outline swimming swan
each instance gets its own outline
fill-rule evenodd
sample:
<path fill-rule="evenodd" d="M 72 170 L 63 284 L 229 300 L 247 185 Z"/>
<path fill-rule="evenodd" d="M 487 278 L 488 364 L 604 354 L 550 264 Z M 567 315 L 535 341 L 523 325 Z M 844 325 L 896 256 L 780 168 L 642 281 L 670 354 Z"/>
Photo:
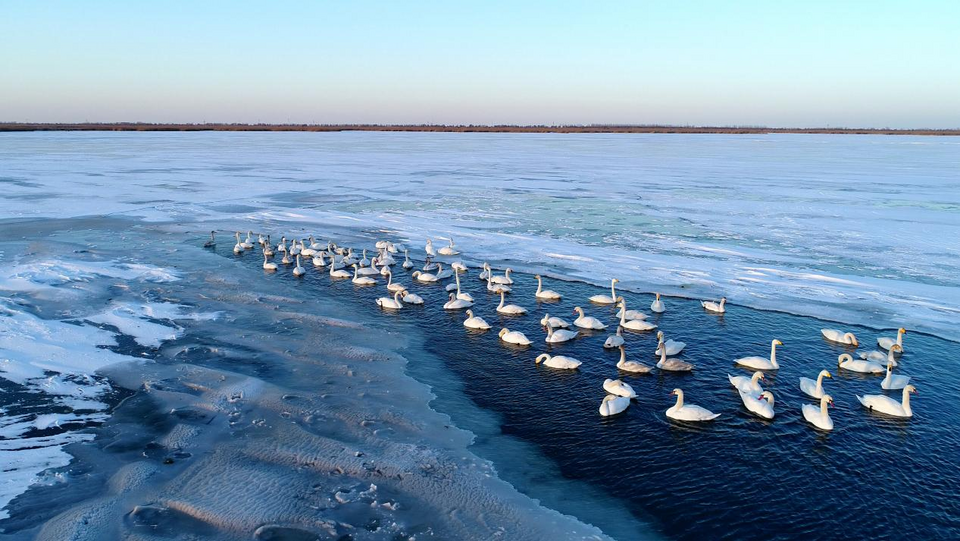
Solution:
<path fill-rule="evenodd" d="M 829 415 L 828 407 L 833 405 L 833 401 L 832 396 L 824 394 L 820 399 L 820 404 L 819 408 L 810 404 L 802 404 L 802 412 L 805 420 L 819 429 L 827 431 L 833 430 L 834 426 L 833 420 Z"/>
<path fill-rule="evenodd" d="M 658 352 L 660 355 L 660 359 L 656 365 L 659 369 L 668 371 L 683 372 L 690 371 L 695 367 L 690 363 L 673 358 L 668 358 L 664 348 L 658 348 Z"/>
<path fill-rule="evenodd" d="M 387 289 L 392 292 L 403 291 L 406 289 L 402 284 L 398 283 L 392 283 L 392 272 L 388 272 L 387 277 L 388 281 L 386 285 Z"/>
<path fill-rule="evenodd" d="M 620 414 L 628 408 L 630 404 L 630 399 L 625 397 L 620 397 L 609 393 L 603 400 L 599 408 L 599 412 L 601 416 L 610 416 Z"/>
<path fill-rule="evenodd" d="M 472 302 L 461 299 L 457 299 L 455 294 L 451 292 L 448 300 L 443 306 L 444 309 L 449 310 L 458 310 L 467 308 L 472 307 L 474 303 Z"/>
<path fill-rule="evenodd" d="M 409 250 L 404 250 L 405 256 L 405 260 L 402 265 L 403 268 L 408 270 L 412 268 L 414 265 L 410 259 L 409 258 Z"/>
<path fill-rule="evenodd" d="M 562 295 L 552 290 L 546 290 L 542 289 L 542 279 L 539 274 L 534 276 L 538 282 L 538 287 L 535 296 L 537 299 L 544 300 L 560 300 Z"/>
<path fill-rule="evenodd" d="M 654 330 L 658 326 L 655 324 L 649 323 L 641 319 L 626 320 L 626 301 L 620 296 L 620 305 L 621 309 L 619 326 L 627 330 L 638 332 Z"/>
<path fill-rule="evenodd" d="M 501 298 L 499 306 L 496 309 L 497 312 L 501 314 L 512 315 L 522 315 L 527 313 L 527 310 L 517 305 L 511 304 L 505 306 L 505 292 L 501 290 L 500 294 Z"/>
<path fill-rule="evenodd" d="M 637 320 L 635 319 L 643 320 L 647 319 L 647 315 L 639 311 L 635 310 L 625 310 L 625 300 L 623 296 L 619 296 L 617 300 L 619 304 L 620 303 L 624 303 L 624 304 L 617 313 L 615 317 L 624 317 L 629 320 Z"/>
<path fill-rule="evenodd" d="M 335 268 L 335 265 L 330 265 L 330 269 L 329 274 L 331 278 L 338 279 L 343 279 L 352 278 L 349 272 L 343 269 Z"/>
<path fill-rule="evenodd" d="M 203 246 L 205 248 L 212 248 L 216 246 L 216 244 L 215 231 L 211 231 L 211 238 L 210 240 L 205 242 Z"/>
<path fill-rule="evenodd" d="M 245 240 L 242 244 L 242 246 L 245 250 L 250 249 L 252 249 L 254 246 L 252 238 L 252 231 L 248 231 L 247 236 Z"/>
<path fill-rule="evenodd" d="M 734 361 L 736 364 L 757 370 L 779 370 L 779 365 L 776 358 L 776 347 L 784 344 L 780 341 L 775 339 L 771 343 L 771 353 L 769 359 L 761 357 L 754 356 L 739 358 Z"/>
<path fill-rule="evenodd" d="M 520 331 L 510 331 L 505 326 L 498 334 L 500 339 L 505 342 L 518 345 L 530 345 L 531 341 Z"/>
<path fill-rule="evenodd" d="M 656 297 L 654 301 L 653 301 L 651 305 L 650 310 L 655 313 L 663 313 L 665 310 L 665 306 L 661 298 L 661 294 L 656 292 Z"/>
<path fill-rule="evenodd" d="M 823 383 L 823 378 L 833 378 L 829 371 L 825 370 L 821 370 L 816 380 L 814 380 L 804 377 L 799 378 L 801 391 L 805 394 L 816 399 L 822 398 L 824 394 L 822 383 Z"/>
<path fill-rule="evenodd" d="M 550 326 L 548 321 L 547 328 L 547 335 L 545 339 L 546 343 L 560 343 L 572 340 L 578 336 L 578 331 L 574 331 L 561 329 L 555 330 Z"/>
<path fill-rule="evenodd" d="M 538 364 L 542 364 L 548 367 L 558 369 L 577 369 L 582 363 L 578 360 L 570 357 L 562 356 L 551 356 L 545 353 L 536 357 L 535 362 Z"/>
<path fill-rule="evenodd" d="M 411 276 L 416 280 L 420 282 L 429 283 L 437 282 L 438 280 L 436 275 L 419 271 L 414 271 Z"/>
<path fill-rule="evenodd" d="M 513 280 L 510 276 L 512 272 L 512 268 L 506 268 L 504 276 L 499 276 L 493 275 L 490 277 L 490 281 L 496 284 L 511 285 L 515 282 Z"/>
<path fill-rule="evenodd" d="M 270 262 L 268 257 L 265 253 L 264 256 L 264 262 L 262 266 L 264 270 L 273 271 L 277 271 L 278 267 L 276 263 Z"/>
<path fill-rule="evenodd" d="M 744 406 L 751 412 L 765 419 L 773 419 L 775 414 L 774 409 L 774 398 L 772 393 L 767 391 L 757 394 L 742 391 L 738 391 Z"/>
<path fill-rule="evenodd" d="M 701 301 L 701 306 L 708 312 L 721 314 L 725 313 L 725 304 L 726 300 L 724 296 L 719 303 L 711 301 Z"/>
<path fill-rule="evenodd" d="M 896 390 L 905 388 L 907 384 L 908 386 L 911 376 L 893 375 L 893 364 L 888 362 L 886 375 L 881 384 L 882 389 L 887 390 Z"/>
<path fill-rule="evenodd" d="M 305 269 L 301 265 L 300 255 L 298 254 L 296 257 L 296 265 L 293 271 L 294 275 L 299 277 L 305 274 Z"/>
<path fill-rule="evenodd" d="M 579 314 L 578 318 L 573 322 L 575 326 L 586 329 L 602 330 L 608 327 L 595 317 L 589 316 L 585 316 L 582 308 L 578 306 L 574 308 L 574 313 Z"/>
<path fill-rule="evenodd" d="M 467 319 L 463 323 L 464 326 L 471 329 L 486 330 L 490 329 L 490 325 L 481 317 L 475 316 L 472 310 L 468 309 L 466 312 Z"/>
<path fill-rule="evenodd" d="M 508 285 L 502 284 L 498 284 L 493 282 L 489 275 L 487 278 L 487 290 L 493 293 L 499 293 L 503 292 L 508 293 L 512 290 Z"/>
<path fill-rule="evenodd" d="M 854 372 L 869 374 L 881 374 L 885 372 L 884 368 L 879 364 L 863 360 L 854 360 L 850 354 L 843 354 L 838 357 L 838 367 L 841 369 L 848 370 Z"/>
<path fill-rule="evenodd" d="M 570 324 L 566 321 L 560 318 L 556 317 L 551 317 L 548 312 L 540 321 L 541 326 L 550 326 L 556 329 L 565 329 L 570 327 Z"/>
<path fill-rule="evenodd" d="M 402 303 L 400 299 L 405 292 L 401 290 L 402 291 L 396 291 L 393 298 L 387 297 L 381 297 L 376 300 L 378 306 L 384 309 L 388 309 L 397 310 L 402 308 Z"/>
<path fill-rule="evenodd" d="M 619 370 L 632 373 L 650 373 L 653 368 L 637 361 L 626 361 L 625 347 L 621 344 L 620 349 L 620 358 L 616 365 Z"/>
<path fill-rule="evenodd" d="M 606 379 L 603 384 L 603 389 L 609 393 L 615 395 L 627 398 L 635 398 L 637 395 L 633 388 L 628 384 L 619 379 Z"/>
<path fill-rule="evenodd" d="M 456 281 L 456 297 L 461 300 L 468 301 L 472 303 L 474 302 L 474 298 L 468 293 L 461 291 L 461 286 L 460 282 L 459 273 L 455 273 L 454 277 Z"/>
<path fill-rule="evenodd" d="M 618 325 L 616 333 L 617 334 L 609 335 L 604 343 L 603 347 L 607 349 L 611 349 L 623 346 L 625 342 L 622 335 L 622 330 Z"/>
<path fill-rule="evenodd" d="M 759 382 L 760 381 L 765 379 L 764 373 L 757 371 L 750 377 L 742 376 L 735 376 L 727 375 L 729 382 L 739 391 L 752 393 L 758 395 L 764 391 Z"/>
<path fill-rule="evenodd" d="M 236 254 L 242 253 L 244 250 L 243 244 L 240 239 L 240 232 L 236 232 L 235 236 L 236 238 L 236 243 L 234 247 L 233 248 L 233 252 Z"/>
<path fill-rule="evenodd" d="M 664 341 L 664 335 L 663 331 L 657 331 L 658 344 L 657 349 L 665 345 L 667 355 L 678 355 L 685 347 L 686 343 L 672 340 L 668 340 Z"/>
<path fill-rule="evenodd" d="M 913 416 L 910 401 L 910 394 L 918 392 L 913 385 L 908 384 L 903 389 L 901 403 L 885 395 L 873 395 L 857 396 L 858 401 L 865 407 L 872 411 L 898 417 L 908 418 Z"/>
<path fill-rule="evenodd" d="M 404 303 L 409 304 L 420 305 L 424 304 L 424 300 L 419 295 L 405 291 L 402 299 Z"/>
<path fill-rule="evenodd" d="M 835 329 L 821 329 L 821 333 L 825 339 L 831 342 L 846 345 L 859 346 L 858 340 L 853 333 L 848 332 L 844 333 L 843 331 Z"/>
<path fill-rule="evenodd" d="M 615 284 L 620 281 L 615 278 L 611 280 L 611 295 L 609 296 L 604 295 L 600 294 L 589 297 L 589 301 L 599 304 L 613 304 L 617 302 L 617 295 L 615 289 Z"/>
<path fill-rule="evenodd" d="M 904 328 L 899 328 L 898 331 L 896 340 L 890 338 L 884 337 L 878 338 L 878 344 L 880 348 L 887 350 L 891 348 L 894 343 L 903 347 L 902 340 L 903 335 L 907 332 Z"/>
<path fill-rule="evenodd" d="M 666 410 L 666 416 L 674 420 L 699 422 L 700 421 L 709 421 L 717 418 L 721 414 L 716 414 L 704 408 L 694 405 L 684 405 L 684 395 L 682 390 L 678 388 L 673 390 L 671 394 L 677 396 L 677 400 L 674 406 Z"/>
<path fill-rule="evenodd" d="M 376 280 L 368 276 L 358 276 L 359 269 L 358 264 L 351 265 L 354 269 L 354 275 L 352 279 L 352 283 L 363 286 L 368 286 L 376 284 Z"/>

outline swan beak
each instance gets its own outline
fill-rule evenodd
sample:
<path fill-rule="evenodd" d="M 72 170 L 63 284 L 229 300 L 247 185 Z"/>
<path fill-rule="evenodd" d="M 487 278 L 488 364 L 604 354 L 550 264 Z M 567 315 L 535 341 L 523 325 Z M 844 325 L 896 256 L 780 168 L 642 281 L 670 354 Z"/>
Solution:
<path fill-rule="evenodd" d="M 832 378 L 832 376 L 829 372 L 825 374 L 826 377 L 831 378 Z"/>
<path fill-rule="evenodd" d="M 775 343 L 780 346 L 783 346 L 783 344 L 780 340 L 776 340 L 776 342 Z"/>

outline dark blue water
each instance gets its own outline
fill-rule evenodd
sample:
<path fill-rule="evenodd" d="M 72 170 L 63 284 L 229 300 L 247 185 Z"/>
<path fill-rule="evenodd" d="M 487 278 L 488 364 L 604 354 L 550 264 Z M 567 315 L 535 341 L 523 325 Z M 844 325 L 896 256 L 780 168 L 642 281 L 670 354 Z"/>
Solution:
<path fill-rule="evenodd" d="M 514 294 L 507 298 L 531 311 L 523 317 L 505 317 L 494 312 L 500 297 L 488 294 L 474 269 L 461 282 L 478 301 L 473 311 L 495 327 L 486 333 L 468 332 L 462 325 L 463 313 L 441 310 L 447 295 L 442 285 L 418 285 L 398 266 L 394 278 L 425 298 L 425 305 L 382 315 L 425 333 L 427 351 L 441 358 L 462 381 L 464 391 L 475 404 L 500 416 L 502 432 L 533 444 L 556 464 L 563 477 L 586 482 L 619 500 L 666 535 L 676 539 L 745 538 L 957 538 L 960 534 L 960 356 L 955 343 L 917 333 L 907 333 L 899 373 L 911 376 L 919 392 L 913 399 L 914 418 L 905 421 L 864 411 L 854 395 L 880 392 L 880 378 L 836 370 L 836 356 L 848 350 L 823 341 L 819 328 L 847 328 L 860 338 L 863 350 L 872 349 L 876 337 L 895 333 L 730 305 L 723 317 L 705 314 L 696 301 L 669 297 L 666 313 L 650 318 L 672 339 L 688 343 L 680 357 L 697 365 L 693 373 L 636 376 L 617 372 L 619 352 L 603 350 L 602 343 L 615 326 L 614 309 L 590 304 L 586 298 L 603 290 L 577 282 L 550 280 L 544 285 L 565 295 L 562 303 L 539 303 L 532 298 L 537 284 L 530 275 L 515 275 Z M 766 422 L 747 413 L 725 375 L 749 375 L 751 371 L 734 366 L 732 359 L 747 355 L 767 356 L 773 337 L 786 344 L 778 352 L 780 371 L 767 374 L 766 388 L 776 396 L 776 419 Z M 348 280 L 332 281 L 323 270 L 307 265 L 307 277 L 295 279 L 287 267 L 263 280 L 283 280 L 312 295 L 341 299 L 345 310 L 378 311 L 374 299 L 386 295 L 383 281 L 375 287 L 356 287 Z M 835 401 L 833 433 L 818 432 L 803 420 L 800 405 L 813 402 L 799 392 L 798 377 L 814 377 L 824 367 L 835 376 L 824 385 Z M 545 311 L 573 322 L 576 304 L 612 326 L 558 346 L 547 347 L 539 321 Z M 623 415 L 607 419 L 598 415 L 603 380 L 620 376 L 640 395 Z M 699 425 L 675 424 L 663 415 L 675 400 L 668 393 L 677 386 L 685 391 L 687 401 L 723 414 L 717 421 Z M 628 359 L 655 364 L 655 332 L 626 335 Z M 585 363 L 574 373 L 536 366 L 533 359 L 544 351 L 576 357 Z M 523 332 L 535 343 L 527 348 L 506 347 L 495 334 L 504 325 Z M 652 296 L 624 292 L 630 308 L 647 311 Z M 263 259 L 248 253 L 239 258 L 257 266 Z M 576 513 L 576 494 L 572 494 L 565 512 Z M 592 518 L 594 524 L 609 531 L 620 529 Z M 225 257 L 235 257 L 226 245 L 219 247 Z M 447 411 L 456 423 L 459 412 Z"/>

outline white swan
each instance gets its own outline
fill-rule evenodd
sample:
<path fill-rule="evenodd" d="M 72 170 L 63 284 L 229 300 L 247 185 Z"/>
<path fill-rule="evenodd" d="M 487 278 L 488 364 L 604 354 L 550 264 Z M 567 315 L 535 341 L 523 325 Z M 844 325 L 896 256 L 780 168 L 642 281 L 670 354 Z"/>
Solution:
<path fill-rule="evenodd" d="M 367 257 L 367 250 L 364 248 L 362 251 L 362 256 L 358 263 L 360 267 L 366 267 L 370 265 L 370 261 Z"/>
<path fill-rule="evenodd" d="M 609 394 L 603 399 L 599 409 L 600 416 L 610 416 L 619 414 L 626 410 L 630 404 L 630 399 Z"/>
<path fill-rule="evenodd" d="M 245 250 L 252 249 L 254 246 L 252 236 L 252 231 L 248 231 L 247 236 L 245 240 L 242 244 L 242 246 Z"/>
<path fill-rule="evenodd" d="M 501 314 L 512 315 L 522 315 L 527 313 L 526 309 L 514 304 L 505 305 L 505 292 L 501 290 L 500 294 L 501 298 L 500 303 L 496 309 L 497 312 Z"/>
<path fill-rule="evenodd" d="M 619 370 L 632 373 L 649 373 L 653 368 L 637 361 L 626 361 L 625 347 L 621 344 L 620 349 L 620 358 L 616 365 Z"/>
<path fill-rule="evenodd" d="M 887 350 L 891 348 L 894 343 L 903 347 L 902 340 L 903 336 L 907 331 L 903 328 L 899 328 L 897 334 L 896 340 L 891 338 L 885 337 L 878 338 L 878 344 L 880 348 Z"/>
<path fill-rule="evenodd" d="M 437 263 L 437 268 L 436 277 L 440 280 L 445 279 L 451 277 L 454 273 L 449 269 L 444 270 L 440 263 Z"/>
<path fill-rule="evenodd" d="M 538 282 L 538 287 L 535 296 L 537 299 L 546 300 L 559 300 L 562 298 L 560 294 L 552 290 L 546 290 L 542 289 L 542 279 L 539 274 L 534 276 Z"/>
<path fill-rule="evenodd" d="M 738 391 L 742 401 L 746 408 L 751 412 L 765 419 L 773 419 L 775 414 L 774 409 L 774 398 L 772 393 L 767 391 L 757 394 L 742 391 Z"/>
<path fill-rule="evenodd" d="M 404 250 L 405 256 L 405 260 L 402 265 L 403 268 L 408 270 L 412 268 L 413 268 L 414 264 L 412 262 L 409 258 L 409 250 Z"/>
<path fill-rule="evenodd" d="M 635 398 L 637 395 L 633 388 L 628 384 L 619 379 L 606 379 L 603 384 L 603 389 L 609 393 L 615 395 L 627 398 Z"/>
<path fill-rule="evenodd" d="M 833 430 L 834 424 L 832 419 L 829 414 L 828 407 L 833 405 L 833 400 L 831 396 L 824 394 L 820 399 L 820 404 L 819 408 L 810 404 L 802 404 L 802 412 L 805 420 L 819 429 L 827 431 Z"/>
<path fill-rule="evenodd" d="M 611 349 L 622 346 L 624 345 L 625 341 L 622 335 L 622 330 L 618 325 L 616 333 L 617 334 L 609 335 L 604 343 L 603 347 L 607 349 Z"/>
<path fill-rule="evenodd" d="M 860 359 L 866 360 L 878 363 L 882 363 L 889 360 L 889 357 L 894 357 L 890 354 L 890 350 L 886 353 L 876 350 L 868 352 L 860 352 L 859 355 Z M 898 366 L 898 362 L 894 358 L 893 361 L 894 367 Z"/>
<path fill-rule="evenodd" d="M 352 278 L 351 274 L 347 271 L 342 269 L 335 268 L 334 264 L 329 266 L 330 269 L 329 274 L 331 278 L 338 279 L 343 279 Z"/>
<path fill-rule="evenodd" d="M 738 391 L 752 393 L 757 395 L 763 392 L 763 389 L 758 381 L 765 379 L 764 373 L 757 371 L 750 377 L 742 376 L 735 376 L 727 375 L 729 381 Z"/>
<path fill-rule="evenodd" d="M 312 243 L 312 236 L 311 239 L 311 245 L 305 244 L 303 240 L 301 240 L 300 245 L 300 254 L 304 257 L 312 257 L 316 255 L 317 251 L 311 247 Z"/>
<path fill-rule="evenodd" d="M 491 278 L 492 277 L 488 276 L 487 281 L 487 290 L 494 293 L 499 293 L 503 292 L 508 293 L 512 290 L 509 285 L 493 283 Z"/>
<path fill-rule="evenodd" d="M 885 378 L 881 383 L 881 388 L 885 390 L 896 390 L 905 388 L 907 384 L 908 386 L 911 376 L 893 375 L 893 364 L 888 364 Z"/>
<path fill-rule="evenodd" d="M 264 262 L 262 266 L 264 270 L 271 271 L 277 271 L 278 267 L 276 263 L 270 262 L 268 256 L 264 253 Z"/>
<path fill-rule="evenodd" d="M 305 274 L 305 269 L 301 265 L 300 257 L 299 253 L 296 257 L 296 265 L 292 272 L 296 276 L 301 276 Z"/>
<path fill-rule="evenodd" d="M 427 255 L 433 256 L 437 255 L 432 243 L 432 239 L 427 239 L 425 246 L 425 251 Z"/>
<path fill-rule="evenodd" d="M 352 279 L 352 283 L 363 286 L 368 286 L 376 284 L 376 280 L 368 276 L 359 276 L 359 267 L 355 264 L 351 266 L 353 266 L 354 270 L 354 275 Z"/>
<path fill-rule="evenodd" d="M 589 297 L 589 301 L 599 304 L 613 304 L 617 302 L 617 295 L 615 289 L 615 284 L 620 281 L 615 278 L 611 280 L 611 295 L 609 296 L 604 295 L 600 294 Z"/>
<path fill-rule="evenodd" d="M 520 331 L 510 331 L 505 326 L 498 334 L 500 339 L 505 342 L 518 345 L 530 345 L 531 341 Z"/>
<path fill-rule="evenodd" d="M 649 331 L 657 328 L 657 324 L 650 323 L 640 319 L 628 320 L 626 318 L 626 305 L 624 300 L 621 300 L 620 305 L 622 308 L 620 314 L 620 319 L 619 326 L 627 330 L 637 332 Z"/>
<path fill-rule="evenodd" d="M 310 248 L 316 251 L 320 251 L 324 249 L 324 246 L 319 243 L 314 241 L 314 237 L 310 236 L 309 238 L 310 242 Z M 269 241 L 269 236 L 268 234 L 267 240 Z"/>
<path fill-rule="evenodd" d="M 490 325 L 481 317 L 474 315 L 473 311 L 468 309 L 466 312 L 467 319 L 463 323 L 464 326 L 471 329 L 487 330 L 490 329 Z"/>
<path fill-rule="evenodd" d="M 376 276 L 381 274 L 381 270 L 377 268 L 377 261 L 373 260 L 370 266 L 366 267 L 359 267 L 358 269 L 359 275 L 364 276 Z"/>
<path fill-rule="evenodd" d="M 701 301 L 701 305 L 706 311 L 720 314 L 725 313 L 725 304 L 726 300 L 724 296 L 719 303 L 712 301 Z"/>
<path fill-rule="evenodd" d="M 233 252 L 236 254 L 242 253 L 244 251 L 244 247 L 243 244 L 240 239 L 240 232 L 236 232 L 235 236 L 236 238 L 236 243 L 234 247 L 233 248 Z"/>
<path fill-rule="evenodd" d="M 275 254 L 269 234 L 268 233 L 266 241 L 263 245 L 263 253 L 272 258 Z"/>
<path fill-rule="evenodd" d="M 317 254 L 312 258 L 312 262 L 315 267 L 324 267 L 328 264 L 325 259 L 325 252 L 317 252 Z"/>
<path fill-rule="evenodd" d="M 424 304 L 424 300 L 419 295 L 405 291 L 402 299 L 404 303 L 409 304 L 420 305 Z"/>
<path fill-rule="evenodd" d="M 881 374 L 885 372 L 884 368 L 879 364 L 863 360 L 854 360 L 850 354 L 843 354 L 838 357 L 838 367 L 841 369 L 848 370 L 854 372 L 869 374 Z"/>
<path fill-rule="evenodd" d="M 437 270 L 439 269 L 439 263 L 432 262 L 431 256 L 430 258 L 429 256 L 425 258 L 425 262 L 422 268 L 422 270 L 427 272 Z"/>
<path fill-rule="evenodd" d="M 678 355 L 685 347 L 687 343 L 671 340 L 669 339 L 664 341 L 664 335 L 663 331 L 657 331 L 658 344 L 657 349 L 665 346 L 667 355 Z"/>
<path fill-rule="evenodd" d="M 492 277 L 492 272 L 490 266 L 488 262 L 484 262 L 482 265 L 483 270 L 479 273 L 478 278 L 483 281 L 485 281 Z"/>
<path fill-rule="evenodd" d="M 287 251 L 286 243 L 286 239 L 285 236 L 281 236 L 281 243 L 277 244 L 276 251 L 286 253 Z"/>
<path fill-rule="evenodd" d="M 551 317 L 547 312 L 540 321 L 541 326 L 550 326 L 556 329 L 562 329 L 569 328 L 570 324 L 566 321 L 560 318 L 556 317 Z"/>
<path fill-rule="evenodd" d="M 443 306 L 444 309 L 449 310 L 458 310 L 468 308 L 473 306 L 473 302 L 461 299 L 457 299 L 455 294 L 451 292 L 448 300 Z"/>
<path fill-rule="evenodd" d="M 717 418 L 721 414 L 716 414 L 704 408 L 694 405 L 684 405 L 684 395 L 682 390 L 678 388 L 672 391 L 672 394 L 677 396 L 677 400 L 674 406 L 666 410 L 666 416 L 672 419 L 683 421 L 709 421 Z"/>
<path fill-rule="evenodd" d="M 663 313 L 665 310 L 665 306 L 661 298 L 661 293 L 655 293 L 656 297 L 654 301 L 653 301 L 651 305 L 650 310 L 655 313 Z"/>
<path fill-rule="evenodd" d="M 861 396 L 857 395 L 857 398 L 863 406 L 868 408 L 870 411 L 882 413 L 893 416 L 909 418 L 913 416 L 910 401 L 910 394 L 918 392 L 913 385 L 909 384 L 903 388 L 902 395 L 902 401 L 899 402 L 885 395 L 869 395 Z"/>
<path fill-rule="evenodd" d="M 454 242 L 451 237 L 449 240 L 449 246 L 445 246 L 440 248 L 437 252 L 441 255 L 446 256 L 452 256 L 457 255 L 461 253 L 454 248 Z"/>
<path fill-rule="evenodd" d="M 625 310 L 625 300 L 623 296 L 619 296 L 617 301 L 624 304 L 620 306 L 620 310 L 617 312 L 616 317 L 624 317 L 629 320 L 643 320 L 647 319 L 647 315 L 639 311 L 635 310 Z"/>
<path fill-rule="evenodd" d="M 490 281 L 496 284 L 511 285 L 515 282 L 510 276 L 512 272 L 512 268 L 507 268 L 504 275 L 502 276 L 493 275 L 490 277 Z"/>
<path fill-rule="evenodd" d="M 387 289 L 392 292 L 403 291 L 406 289 L 402 284 L 398 283 L 392 283 L 392 272 L 388 272 L 387 277 L 388 281 L 386 285 Z"/>
<path fill-rule="evenodd" d="M 551 356 L 545 353 L 536 357 L 535 362 L 538 364 L 542 364 L 548 367 L 558 369 L 577 369 L 582 363 L 578 360 L 570 357 L 562 356 Z"/>
<path fill-rule="evenodd" d="M 830 372 L 826 370 L 821 370 L 816 380 L 804 377 L 799 377 L 800 388 L 803 393 L 813 398 L 820 399 L 824 394 L 823 385 L 823 378 L 833 378 Z"/>
<path fill-rule="evenodd" d="M 437 282 L 438 280 L 436 275 L 419 271 L 414 271 L 411 276 L 416 280 L 420 282 L 429 283 Z"/>
<path fill-rule="evenodd" d="M 387 297 L 381 297 L 376 300 L 378 306 L 384 309 L 388 309 L 397 310 L 402 308 L 402 303 L 400 299 L 404 292 L 405 291 L 396 291 L 393 298 Z"/>
<path fill-rule="evenodd" d="M 666 352 L 664 348 L 658 348 L 658 352 L 660 355 L 660 359 L 656 365 L 659 369 L 667 371 L 683 372 L 690 371 L 695 367 L 692 364 L 675 358 L 667 358 Z"/>
<path fill-rule="evenodd" d="M 578 306 L 574 308 L 574 313 L 579 314 L 577 319 L 573 322 L 575 326 L 586 329 L 602 330 L 608 327 L 596 318 L 591 316 L 585 316 L 582 308 Z"/>
<path fill-rule="evenodd" d="M 471 294 L 461 291 L 461 286 L 460 282 L 459 273 L 454 274 L 456 286 L 456 296 L 457 298 L 465 301 L 474 302 L 474 299 Z"/>
<path fill-rule="evenodd" d="M 285 265 L 289 265 L 293 263 L 293 261 L 290 256 L 290 252 L 284 251 L 283 256 L 281 260 L 281 263 Z"/>
<path fill-rule="evenodd" d="M 843 331 L 835 329 L 821 329 L 821 333 L 825 339 L 831 342 L 846 345 L 859 346 L 858 340 L 853 333 L 848 332 L 844 333 Z"/>
<path fill-rule="evenodd" d="M 784 345 L 781 341 L 776 339 L 771 342 L 771 353 L 769 358 L 754 356 L 739 358 L 734 361 L 736 364 L 757 370 L 779 370 L 779 365 L 776 358 L 776 347 Z"/>
<path fill-rule="evenodd" d="M 546 343 L 560 343 L 572 340 L 578 336 L 578 331 L 564 330 L 565 329 L 554 330 L 548 323 L 547 328 L 547 335 L 545 339 Z"/>

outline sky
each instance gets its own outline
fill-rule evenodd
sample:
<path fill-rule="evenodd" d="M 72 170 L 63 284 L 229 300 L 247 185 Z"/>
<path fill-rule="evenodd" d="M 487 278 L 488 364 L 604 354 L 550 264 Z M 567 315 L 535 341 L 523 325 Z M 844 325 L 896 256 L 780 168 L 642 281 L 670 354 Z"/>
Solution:
<path fill-rule="evenodd" d="M 52 122 L 117 121 L 183 122 L 515 124 L 643 124 L 810 127 L 960 128 L 960 1 L 616 1 L 392 1 L 356 0 L 281 2 L 142 0 L 134 2 L 0 0 L 0 121 Z"/>

